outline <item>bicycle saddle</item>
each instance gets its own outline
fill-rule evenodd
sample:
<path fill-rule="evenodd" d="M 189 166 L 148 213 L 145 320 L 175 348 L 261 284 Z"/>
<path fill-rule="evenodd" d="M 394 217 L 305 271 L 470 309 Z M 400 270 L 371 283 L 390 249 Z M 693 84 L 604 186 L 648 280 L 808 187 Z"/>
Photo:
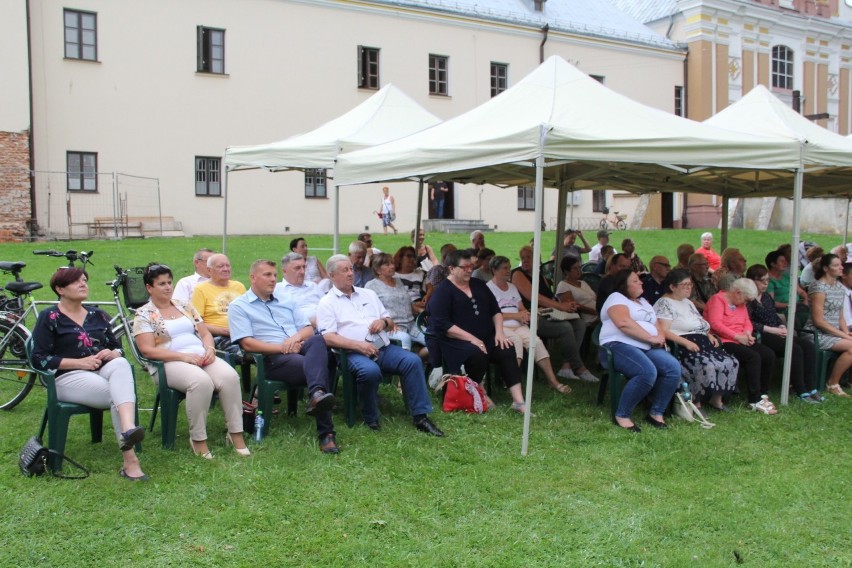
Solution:
<path fill-rule="evenodd" d="M 26 266 L 26 263 L 18 261 L 16 262 L 0 261 L 0 270 L 8 272 L 18 272 Z"/>
<path fill-rule="evenodd" d="M 10 282 L 5 285 L 5 289 L 15 294 L 21 295 L 26 294 L 35 290 L 42 288 L 43 284 L 39 282 Z"/>

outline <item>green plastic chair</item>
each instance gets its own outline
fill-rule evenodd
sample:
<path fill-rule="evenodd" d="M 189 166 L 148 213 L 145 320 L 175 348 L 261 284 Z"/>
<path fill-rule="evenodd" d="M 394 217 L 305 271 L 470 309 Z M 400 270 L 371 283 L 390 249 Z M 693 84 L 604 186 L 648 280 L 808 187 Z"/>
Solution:
<path fill-rule="evenodd" d="M 336 356 L 338 364 L 338 372 L 335 378 L 333 391 L 336 397 L 338 392 L 337 384 L 339 379 L 342 379 L 344 411 L 344 415 L 345 421 L 348 427 L 354 427 L 358 410 L 357 407 L 357 385 L 349 369 L 348 362 L 348 355 L 346 350 L 338 349 L 332 349 Z M 394 375 L 383 374 L 383 383 L 391 383 Z M 391 343 L 399 346 L 401 343 L 397 340 L 391 340 Z M 406 408 L 408 408 L 408 402 L 403 395 Z"/>
<path fill-rule="evenodd" d="M 838 357 L 839 359 L 840 354 L 831 350 L 824 350 L 818 347 L 820 339 L 820 333 L 817 329 L 800 330 L 800 333 L 811 334 L 813 338 L 814 345 L 816 346 L 815 353 L 815 369 L 816 387 L 818 391 L 824 391 L 831 366 Z"/>
<path fill-rule="evenodd" d="M 48 434 L 47 448 L 56 451 L 60 456 L 51 452 L 48 458 L 48 467 L 55 472 L 61 470 L 63 460 L 61 456 L 65 450 L 70 420 L 73 415 L 84 414 L 89 414 L 92 443 L 101 443 L 103 439 L 103 414 L 107 409 L 95 408 L 76 403 L 66 402 L 58 400 L 55 383 L 55 374 L 39 371 L 32 361 L 33 340 L 31 336 L 26 343 L 26 350 L 28 362 L 38 375 L 47 392 L 47 401 L 38 436 L 42 441 L 46 429 Z M 134 447 L 137 452 L 141 451 L 142 447 L 140 442 Z M 136 412 L 136 421 L 138 425 L 138 406 Z"/>
<path fill-rule="evenodd" d="M 614 418 L 617 409 L 622 389 L 626 379 L 624 375 L 616 370 L 614 364 L 614 356 L 611 350 L 600 344 L 600 338 L 601 326 L 599 323 L 595 328 L 592 334 L 592 343 L 606 354 L 607 364 L 605 369 L 605 374 L 601 377 L 597 399 L 597 405 L 602 404 L 608 386 L 609 385 L 611 414 Z"/>
<path fill-rule="evenodd" d="M 304 397 L 304 389 L 282 381 L 271 380 L 266 376 L 264 356 L 258 353 L 246 353 L 247 356 L 253 356 L 256 367 L 256 374 L 254 386 L 255 393 L 258 403 L 257 409 L 262 412 L 264 419 L 263 436 L 268 432 L 273 414 L 275 392 L 287 389 L 288 415 L 296 416 L 298 400 Z"/>

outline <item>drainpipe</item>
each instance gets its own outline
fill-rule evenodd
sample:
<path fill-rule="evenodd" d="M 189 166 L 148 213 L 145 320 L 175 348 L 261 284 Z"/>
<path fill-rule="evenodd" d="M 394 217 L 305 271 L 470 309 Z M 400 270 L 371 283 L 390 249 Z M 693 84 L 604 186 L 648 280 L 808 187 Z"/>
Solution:
<path fill-rule="evenodd" d="M 544 63 L 544 46 L 547 41 L 548 37 L 549 28 L 549 24 L 545 24 L 541 29 L 542 35 L 543 35 L 539 50 L 540 50 L 540 63 Z"/>
<path fill-rule="evenodd" d="M 29 131 L 29 168 L 30 194 L 31 208 L 29 226 L 30 237 L 35 237 L 38 233 L 36 199 L 35 177 L 34 170 L 35 166 L 34 157 L 34 113 L 33 90 L 33 76 L 31 27 L 30 8 L 30 1 L 26 0 L 25 8 L 26 12 L 27 42 L 28 74 L 28 94 L 29 116 L 30 124 Z"/>

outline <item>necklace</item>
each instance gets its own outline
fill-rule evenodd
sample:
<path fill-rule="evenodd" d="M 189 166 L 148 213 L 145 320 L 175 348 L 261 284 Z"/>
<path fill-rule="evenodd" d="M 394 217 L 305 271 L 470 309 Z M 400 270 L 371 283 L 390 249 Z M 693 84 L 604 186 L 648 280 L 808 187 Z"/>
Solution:
<path fill-rule="evenodd" d="M 161 314 L 165 319 L 172 320 L 176 319 L 182 316 L 181 312 L 170 303 L 169 306 L 165 308 L 158 308 Z M 167 312 L 171 313 L 167 315 Z"/>

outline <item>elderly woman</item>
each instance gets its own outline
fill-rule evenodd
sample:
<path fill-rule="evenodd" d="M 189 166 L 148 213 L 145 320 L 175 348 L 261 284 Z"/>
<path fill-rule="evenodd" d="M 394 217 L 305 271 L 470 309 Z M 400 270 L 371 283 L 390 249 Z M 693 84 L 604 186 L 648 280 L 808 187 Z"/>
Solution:
<path fill-rule="evenodd" d="M 785 354 L 787 329 L 777 312 L 775 301 L 768 292 L 770 274 L 764 265 L 754 264 L 746 272 L 746 277 L 754 282 L 759 296 L 747 303 L 748 313 L 755 331 L 761 334 L 761 343 L 773 350 L 777 357 L 783 358 Z M 793 340 L 790 380 L 793 388 L 801 400 L 808 403 L 819 403 L 825 400 L 814 387 L 813 373 L 816 355 L 813 343 L 795 336 Z"/>
<path fill-rule="evenodd" d="M 449 269 L 449 277 L 437 286 L 429 303 L 428 332 L 438 338 L 445 366 L 444 372 L 459 374 L 463 365 L 467 376 L 481 383 L 487 371 L 489 362 L 499 365 L 501 376 L 513 399 L 512 410 L 523 413 L 525 409 L 520 380 L 520 370 L 517 363 L 514 347 L 503 331 L 503 316 L 497 301 L 484 282 L 471 278 L 473 264 L 471 252 L 464 250 L 457 250 L 448 254 L 444 262 Z"/>
<path fill-rule="evenodd" d="M 563 276 L 563 280 L 557 284 L 555 292 L 556 297 L 560 302 L 564 293 L 566 298 L 572 298 L 577 304 L 577 311 L 588 326 L 598 321 L 598 314 L 596 310 L 596 294 L 586 281 L 581 280 L 581 268 L 579 259 L 572 257 L 563 257 L 560 266 Z"/>
<path fill-rule="evenodd" d="M 630 417 L 636 405 L 650 395 L 653 403 L 645 420 L 655 428 L 667 428 L 663 414 L 680 382 L 681 367 L 677 360 L 665 350 L 665 336 L 660 328 L 653 307 L 642 297 L 643 287 L 638 274 L 627 268 L 616 273 L 614 291 L 604 303 L 601 314 L 600 344 L 612 351 L 616 370 L 625 375 L 628 380 L 623 390 L 613 421 L 618 427 L 634 432 L 642 431 Z M 601 364 L 606 366 L 606 354 L 602 348 L 600 355 Z"/>
<path fill-rule="evenodd" d="M 735 358 L 720 348 L 720 344 L 717 338 L 709 334 L 710 325 L 700 314 L 690 298 L 693 285 L 689 274 L 686 270 L 677 269 L 670 272 L 663 281 L 664 294 L 654 305 L 660 328 L 665 335 L 666 339 L 678 345 L 678 358 L 681 364 L 684 377 L 688 379 L 691 396 L 698 408 L 706 399 L 710 406 L 718 410 L 727 411 L 723 398 L 735 390 L 739 363 Z"/>
<path fill-rule="evenodd" d="M 297 237 L 290 241 L 289 245 L 291 252 L 295 252 L 302 255 L 305 259 L 305 280 L 319 284 L 323 280 L 327 278 L 327 273 L 321 262 L 319 263 L 317 257 L 308 255 L 308 248 L 305 239 L 301 237 Z"/>
<path fill-rule="evenodd" d="M 701 235 L 701 246 L 694 253 L 703 255 L 707 258 L 709 265 L 709 270 L 712 272 L 720 268 L 721 263 L 721 259 L 718 253 L 712 248 L 713 242 L 713 236 L 711 232 L 706 232 Z"/>
<path fill-rule="evenodd" d="M 704 311 L 704 317 L 710 324 L 712 332 L 718 336 L 725 351 L 736 357 L 745 372 L 748 394 L 748 403 L 753 410 L 769 415 L 777 414 L 777 409 L 768 397 L 770 382 L 775 363 L 775 353 L 768 347 L 757 342 L 753 334 L 753 327 L 745 304 L 757 297 L 757 290 L 753 281 L 746 278 L 735 279 L 728 289 L 720 291 L 709 299 Z"/>
<path fill-rule="evenodd" d="M 143 278 L 150 301 L 137 310 L 133 326 L 133 337 L 143 357 L 164 362 L 167 383 L 169 387 L 186 394 L 186 410 L 190 431 L 190 444 L 194 454 L 213 460 L 207 441 L 206 421 L 214 391 L 218 393 L 224 411 L 228 432 L 224 442 L 233 445 L 239 455 L 250 456 L 243 437 L 242 403 L 239 378 L 235 370 L 216 355 L 212 336 L 193 306 L 172 298 L 172 273 L 168 266 L 152 263 L 146 267 Z M 156 373 L 156 368 L 150 367 L 151 374 Z"/>
<path fill-rule="evenodd" d="M 416 323 L 409 294 L 405 286 L 396 274 L 393 258 L 388 253 L 379 253 L 372 256 L 371 267 L 377 278 L 368 282 L 364 287 L 375 292 L 393 320 L 395 328 L 388 333 L 390 339 L 399 340 L 404 350 L 412 351 L 412 343 L 422 346 L 416 351 L 424 359 L 428 353 L 424 348 L 426 341 Z"/>
<path fill-rule="evenodd" d="M 403 246 L 394 254 L 393 259 L 396 274 L 405 286 L 409 294 L 415 314 L 418 314 L 423 308 L 424 285 L 425 273 L 416 263 L 416 254 L 414 248 L 410 246 Z"/>
<path fill-rule="evenodd" d="M 579 348 L 583 340 L 586 329 L 585 321 L 580 317 L 570 320 L 555 320 L 539 316 L 538 325 L 538 333 L 541 338 L 555 339 L 561 343 L 563 355 L 567 360 L 556 374 L 560 377 L 570 379 L 578 379 L 590 382 L 599 382 L 598 378 L 587 369 L 579 353 Z M 520 292 L 525 308 L 530 309 L 532 293 L 532 280 L 533 248 L 525 245 L 519 252 L 521 262 L 520 266 L 512 270 L 512 282 Z M 578 305 L 569 291 L 563 292 L 561 300 L 557 300 L 551 290 L 551 284 L 540 270 L 538 296 L 539 308 L 549 308 L 571 313 L 578 313 Z"/>
<path fill-rule="evenodd" d="M 144 439 L 145 429 L 135 424 L 136 404 L 135 387 L 131 369 L 120 348 L 120 343 L 113 334 L 109 323 L 110 317 L 103 310 L 82 304 L 88 297 L 88 275 L 78 268 L 61 268 L 51 277 L 50 286 L 59 299 L 58 304 L 48 307 L 40 313 L 33 331 L 33 363 L 38 370 L 54 374 L 57 396 L 60 401 L 80 404 L 96 408 L 110 408 L 116 437 L 123 456 L 123 466 L 118 473 L 125 479 L 132 481 L 148 481 L 148 476 L 143 473 L 133 447 Z"/>
<path fill-rule="evenodd" d="M 504 256 L 495 256 L 490 260 L 492 279 L 486 284 L 495 297 L 503 315 L 503 330 L 505 334 L 514 344 L 518 365 L 522 362 L 524 349 L 530 349 L 531 331 L 528 325 L 530 321 L 530 312 L 524 307 L 520 294 L 517 289 L 509 280 L 511 273 L 510 260 Z M 538 341 L 536 346 L 535 355 L 536 363 L 545 375 L 550 387 L 563 394 L 568 394 L 572 391 L 569 386 L 559 382 L 554 373 L 549 354 L 542 342 Z"/>
<path fill-rule="evenodd" d="M 810 316 L 804 327 L 805 330 L 819 330 L 819 348 L 840 353 L 827 380 L 826 388 L 828 392 L 841 397 L 849 396 L 840 386 L 839 381 L 852 365 L 852 334 L 849 333 L 843 312 L 843 306 L 846 296 L 846 288 L 840 281 L 843 271 L 843 266 L 838 256 L 831 254 L 822 256 L 815 274 L 815 279 L 808 288 L 810 308 Z M 807 334 L 809 338 L 813 341 L 813 336 Z"/>

